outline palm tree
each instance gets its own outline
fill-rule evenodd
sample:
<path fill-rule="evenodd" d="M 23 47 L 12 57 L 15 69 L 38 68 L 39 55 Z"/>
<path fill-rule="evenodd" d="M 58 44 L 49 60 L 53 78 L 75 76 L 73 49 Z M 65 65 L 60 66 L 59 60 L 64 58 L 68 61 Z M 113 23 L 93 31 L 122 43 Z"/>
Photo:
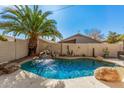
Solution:
<path fill-rule="evenodd" d="M 6 21 L 0 21 L 0 29 L 4 30 L 4 33 L 2 34 L 7 34 L 11 32 L 13 32 L 14 37 L 15 36 L 19 36 L 20 34 L 24 34 L 27 39 L 28 37 L 29 41 L 28 47 L 29 49 L 29 55 L 31 55 L 36 54 L 37 44 L 38 38 L 40 37 L 44 38 L 45 37 L 50 37 L 54 39 L 57 38 L 61 39 L 62 37 L 61 33 L 57 30 L 56 25 L 56 21 L 51 19 L 48 19 L 48 16 L 53 13 L 49 12 L 51 11 L 43 12 L 42 13 L 42 9 L 41 11 L 38 6 L 33 6 L 32 8 L 28 6 L 23 6 L 22 5 L 18 6 L 8 7 L 3 10 L 1 14 L 1 18 L 5 20 Z"/>
<path fill-rule="evenodd" d="M 115 32 L 109 31 L 109 33 L 107 37 L 107 42 L 110 43 L 115 43 L 119 41 L 121 40 L 119 40 L 120 34 L 119 34 Z"/>

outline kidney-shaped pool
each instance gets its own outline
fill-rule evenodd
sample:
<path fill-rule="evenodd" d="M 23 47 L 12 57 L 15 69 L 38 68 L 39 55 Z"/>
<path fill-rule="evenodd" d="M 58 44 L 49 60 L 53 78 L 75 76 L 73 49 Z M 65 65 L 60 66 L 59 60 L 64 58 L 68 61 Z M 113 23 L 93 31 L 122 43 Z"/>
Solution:
<path fill-rule="evenodd" d="M 111 67 L 116 66 L 115 64 L 103 61 L 100 61 L 92 59 L 83 58 L 81 59 L 41 59 L 29 61 L 21 65 L 21 68 L 24 70 L 34 73 L 38 75 L 46 78 L 57 79 L 67 79 L 80 77 L 89 76 L 93 76 L 94 70 L 99 67 L 106 66 Z"/>

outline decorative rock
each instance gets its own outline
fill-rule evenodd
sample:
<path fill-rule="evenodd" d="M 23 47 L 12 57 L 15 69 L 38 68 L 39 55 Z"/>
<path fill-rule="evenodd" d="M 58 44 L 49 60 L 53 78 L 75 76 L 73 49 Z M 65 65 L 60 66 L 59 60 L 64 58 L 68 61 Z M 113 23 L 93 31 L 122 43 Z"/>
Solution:
<path fill-rule="evenodd" d="M 34 59 L 32 60 L 39 59 L 39 58 L 40 57 L 36 56 L 32 58 Z"/>
<path fill-rule="evenodd" d="M 110 81 L 110 82 L 115 81 L 121 81 L 121 80 L 120 76 L 118 72 L 115 68 L 109 67 L 101 67 L 97 69 L 96 69 L 94 73 L 95 78 L 99 80 Z"/>
<path fill-rule="evenodd" d="M 44 52 L 40 52 L 40 55 L 44 54 Z"/>
<path fill-rule="evenodd" d="M 103 57 L 99 56 L 97 56 L 96 59 L 101 60 L 103 60 Z"/>

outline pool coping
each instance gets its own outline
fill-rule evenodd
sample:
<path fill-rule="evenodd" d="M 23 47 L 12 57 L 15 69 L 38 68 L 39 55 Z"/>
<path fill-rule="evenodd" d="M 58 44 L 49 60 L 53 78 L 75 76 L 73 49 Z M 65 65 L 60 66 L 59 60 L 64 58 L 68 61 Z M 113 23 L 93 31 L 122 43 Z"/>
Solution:
<path fill-rule="evenodd" d="M 80 59 L 78 58 L 91 59 L 101 61 L 110 62 L 108 63 L 113 63 L 122 67 L 124 67 L 124 61 L 122 60 L 117 59 L 119 60 L 115 60 L 118 58 L 104 58 L 100 59 L 93 57 L 64 57 L 66 56 L 62 57 L 64 56 L 60 56 L 55 58 L 56 60 L 56 58 L 61 59 Z M 21 62 L 20 61 L 20 65 L 26 62 L 33 60 L 34 59 L 30 58 L 25 60 Z"/>
<path fill-rule="evenodd" d="M 106 58 L 100 59 L 93 57 L 63 57 L 61 56 L 56 58 L 61 59 L 80 59 L 78 58 L 91 59 L 101 61 L 103 61 L 116 64 L 122 67 L 124 67 L 124 61 L 123 64 L 121 59 L 121 63 L 116 61 L 120 61 L 118 60 L 114 61 L 110 59 L 112 58 Z"/>

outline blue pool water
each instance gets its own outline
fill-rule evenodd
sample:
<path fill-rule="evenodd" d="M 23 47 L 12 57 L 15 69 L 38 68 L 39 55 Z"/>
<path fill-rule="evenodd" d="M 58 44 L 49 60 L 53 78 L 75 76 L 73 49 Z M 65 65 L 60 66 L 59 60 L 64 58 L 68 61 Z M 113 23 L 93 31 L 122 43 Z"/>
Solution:
<path fill-rule="evenodd" d="M 90 59 L 48 59 L 44 60 L 42 59 L 38 59 L 40 60 L 30 61 L 25 63 L 21 65 L 21 68 L 24 70 L 34 73 L 38 75 L 46 78 L 59 79 L 67 79 L 80 77 L 87 76 L 92 76 L 94 72 L 95 69 L 102 66 L 115 66 L 115 64 L 110 63 L 96 60 Z"/>

